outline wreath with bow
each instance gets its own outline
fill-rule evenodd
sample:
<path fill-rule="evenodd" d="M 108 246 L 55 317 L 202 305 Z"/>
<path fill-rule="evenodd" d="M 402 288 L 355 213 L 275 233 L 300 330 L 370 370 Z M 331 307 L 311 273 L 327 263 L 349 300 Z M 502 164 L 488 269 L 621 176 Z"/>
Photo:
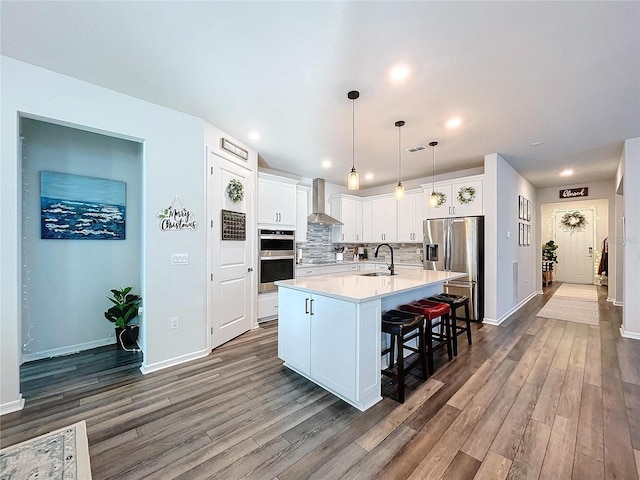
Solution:
<path fill-rule="evenodd" d="M 586 217 L 578 211 L 574 211 L 572 212 L 568 212 L 564 214 L 560 221 L 560 224 L 563 229 L 572 233 L 580 231 L 586 229 L 586 225 L 588 224 Z"/>
<path fill-rule="evenodd" d="M 458 202 L 462 204 L 467 204 L 473 202 L 476 196 L 476 192 L 475 188 L 471 186 L 461 187 L 458 192 L 457 197 Z"/>
<path fill-rule="evenodd" d="M 244 197 L 244 188 L 243 184 L 239 181 L 235 179 L 231 179 L 226 189 L 226 191 L 230 199 L 235 203 L 242 201 Z"/>

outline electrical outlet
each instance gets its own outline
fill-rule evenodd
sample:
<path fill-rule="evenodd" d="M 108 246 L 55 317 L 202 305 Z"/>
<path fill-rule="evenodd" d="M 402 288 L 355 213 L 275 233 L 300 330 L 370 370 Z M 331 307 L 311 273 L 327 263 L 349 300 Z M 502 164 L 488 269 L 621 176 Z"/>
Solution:
<path fill-rule="evenodd" d="M 188 254 L 184 253 L 186 254 L 172 254 L 171 257 L 171 265 L 176 266 L 187 265 L 188 263 Z"/>
<path fill-rule="evenodd" d="M 175 329 L 179 328 L 179 317 L 171 317 L 170 320 L 170 327 L 171 329 Z"/>

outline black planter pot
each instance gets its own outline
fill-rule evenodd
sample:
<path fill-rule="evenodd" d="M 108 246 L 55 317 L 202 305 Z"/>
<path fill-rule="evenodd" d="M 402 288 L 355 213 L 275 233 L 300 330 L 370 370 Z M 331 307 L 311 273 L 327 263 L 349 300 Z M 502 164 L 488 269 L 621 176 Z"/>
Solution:
<path fill-rule="evenodd" d="M 139 329 L 137 325 L 129 325 L 124 328 L 117 327 L 115 328 L 117 344 L 119 349 L 132 348 L 137 348 L 137 341 L 139 333 Z"/>

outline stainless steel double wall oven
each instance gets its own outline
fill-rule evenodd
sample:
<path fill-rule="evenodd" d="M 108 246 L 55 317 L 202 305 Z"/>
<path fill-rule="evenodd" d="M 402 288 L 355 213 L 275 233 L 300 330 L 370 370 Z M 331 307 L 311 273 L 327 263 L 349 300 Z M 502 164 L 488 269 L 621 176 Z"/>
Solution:
<path fill-rule="evenodd" d="M 259 293 L 277 290 L 274 282 L 281 280 L 293 279 L 295 275 L 295 231 L 288 230 L 259 229 Z"/>

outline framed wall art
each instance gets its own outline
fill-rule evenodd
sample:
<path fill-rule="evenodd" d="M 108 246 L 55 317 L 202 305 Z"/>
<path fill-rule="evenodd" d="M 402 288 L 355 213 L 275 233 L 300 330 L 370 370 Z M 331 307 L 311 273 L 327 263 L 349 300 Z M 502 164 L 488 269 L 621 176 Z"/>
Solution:
<path fill-rule="evenodd" d="M 520 195 L 518 195 L 518 219 L 524 219 L 524 197 L 523 197 Z"/>
<path fill-rule="evenodd" d="M 126 184 L 122 181 L 47 171 L 41 171 L 41 202 L 41 239 L 116 240 L 125 240 L 126 200 Z"/>

